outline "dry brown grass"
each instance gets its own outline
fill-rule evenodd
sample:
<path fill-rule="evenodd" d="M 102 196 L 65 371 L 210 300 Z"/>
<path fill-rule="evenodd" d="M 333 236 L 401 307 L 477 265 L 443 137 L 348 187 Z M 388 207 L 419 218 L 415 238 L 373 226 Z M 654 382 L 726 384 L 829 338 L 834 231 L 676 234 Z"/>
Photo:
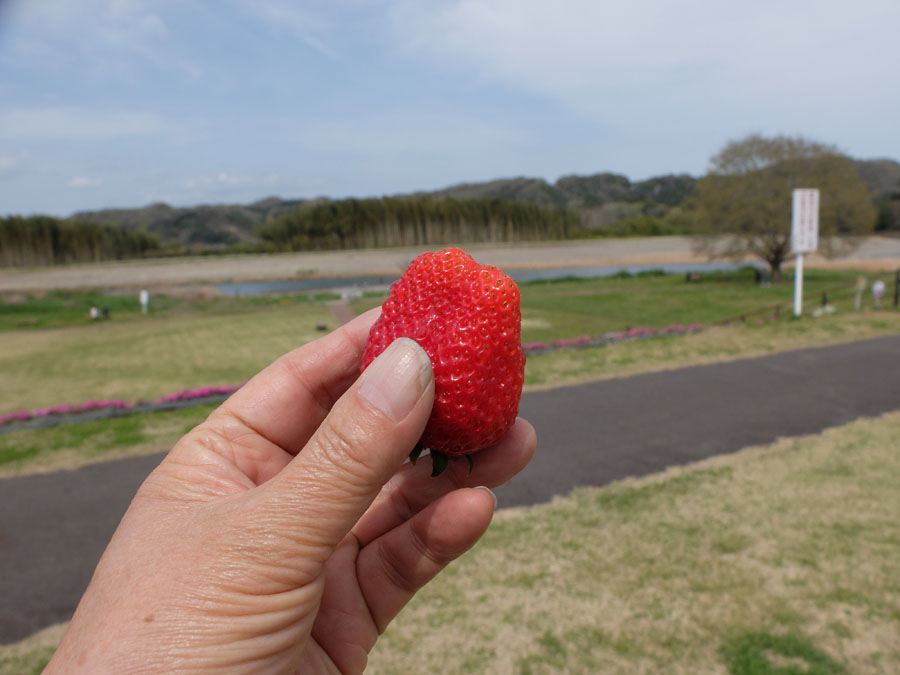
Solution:
<path fill-rule="evenodd" d="M 744 632 L 798 634 L 855 673 L 885 673 L 900 661 L 900 496 L 895 479 L 900 473 L 900 412 L 876 420 L 863 420 L 816 436 L 794 439 L 603 488 L 583 489 L 547 505 L 500 511 L 483 544 L 423 593 L 387 632 L 370 661 L 372 673 L 420 673 L 439 668 L 442 673 L 726 673 L 721 647 Z"/>
<path fill-rule="evenodd" d="M 899 412 L 830 429 L 819 435 L 792 439 L 601 488 L 582 489 L 548 504 L 499 511 L 484 541 L 420 594 L 383 636 L 370 660 L 370 673 L 646 673 L 727 673 L 722 646 L 746 632 L 797 636 L 859 675 L 888 673 L 900 660 L 900 496 L 895 479 L 900 473 L 900 416 Z M 0 650 L 0 673 L 25 673 L 24 666 L 48 657 L 62 630 L 54 630 Z"/>

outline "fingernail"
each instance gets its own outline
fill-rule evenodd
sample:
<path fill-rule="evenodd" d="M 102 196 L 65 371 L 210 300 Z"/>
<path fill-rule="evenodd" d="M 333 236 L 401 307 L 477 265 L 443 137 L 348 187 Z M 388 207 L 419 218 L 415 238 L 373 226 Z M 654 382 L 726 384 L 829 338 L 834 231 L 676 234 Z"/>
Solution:
<path fill-rule="evenodd" d="M 498 500 L 496 494 L 489 488 L 485 486 L 478 486 L 477 489 L 483 490 L 487 492 L 492 496 L 494 503 L 494 509 L 495 511 L 498 505 Z"/>
<path fill-rule="evenodd" d="M 374 406 L 396 422 L 403 420 L 411 411 L 431 381 L 432 373 L 430 361 L 427 355 L 419 345 L 409 338 L 398 338 L 382 354 L 373 361 L 363 374 L 363 381 L 358 393 Z"/>

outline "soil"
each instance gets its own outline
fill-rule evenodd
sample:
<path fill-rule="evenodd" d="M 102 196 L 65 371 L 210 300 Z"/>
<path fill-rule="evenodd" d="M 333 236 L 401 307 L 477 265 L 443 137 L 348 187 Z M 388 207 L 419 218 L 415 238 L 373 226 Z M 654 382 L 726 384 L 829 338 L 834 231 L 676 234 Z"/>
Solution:
<path fill-rule="evenodd" d="M 144 287 L 155 289 L 183 286 L 203 287 L 215 283 L 340 276 L 399 276 L 413 258 L 428 247 L 279 254 L 162 259 L 0 270 L 0 294 L 35 292 L 52 289 L 130 289 Z M 465 248 L 480 262 L 508 269 L 530 269 L 570 267 L 645 265 L 699 262 L 707 260 L 692 251 L 690 237 L 654 237 L 650 238 L 576 240 L 571 241 L 493 245 L 469 245 Z M 875 236 L 867 238 L 852 256 L 829 261 L 817 255 L 809 255 L 805 261 L 808 268 L 844 268 L 876 270 L 892 270 L 900 268 L 900 239 Z"/>

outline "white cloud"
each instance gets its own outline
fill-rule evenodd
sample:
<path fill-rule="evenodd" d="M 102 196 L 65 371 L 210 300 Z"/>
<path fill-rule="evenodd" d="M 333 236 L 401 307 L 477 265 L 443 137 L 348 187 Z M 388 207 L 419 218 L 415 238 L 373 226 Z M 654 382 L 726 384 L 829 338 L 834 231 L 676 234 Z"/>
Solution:
<path fill-rule="evenodd" d="M 330 26 L 325 17 L 325 13 L 312 11 L 307 7 L 298 7 L 296 3 L 292 3 L 281 0 L 255 0 L 254 2 L 238 3 L 237 7 L 277 31 L 288 30 L 311 48 L 326 55 L 333 55 L 332 50 L 326 42 L 325 36 Z"/>
<path fill-rule="evenodd" d="M 30 66 L 37 64 L 54 71 L 65 65 L 102 76 L 131 80 L 137 80 L 136 68 L 145 64 L 166 70 L 173 70 L 193 81 L 203 76 L 203 70 L 194 61 L 183 56 L 170 39 L 169 27 L 161 14 L 173 3 L 163 0 L 152 3 L 134 0 L 21 0 L 11 5 L 10 25 L 14 27 L 10 48 L 21 59 L 27 59 Z"/>
<path fill-rule="evenodd" d="M 154 188 L 144 193 L 143 198 L 144 202 L 154 202 L 161 201 L 174 205 L 222 203 L 244 203 L 256 200 L 268 195 L 284 193 L 292 194 L 296 191 L 297 179 L 285 177 L 274 173 L 253 175 L 236 175 L 223 170 L 213 173 L 196 175 L 181 179 L 173 176 L 170 181 L 162 177 L 170 172 L 164 171 L 148 181 L 155 184 Z"/>
<path fill-rule="evenodd" d="M 160 37 L 168 37 L 169 33 L 167 26 L 161 18 L 154 14 L 146 14 L 139 20 L 139 25 L 142 30 L 147 33 L 154 34 Z"/>
<path fill-rule="evenodd" d="M 100 178 L 81 176 L 76 176 L 69 180 L 68 187 L 76 189 L 94 188 L 100 186 L 104 182 Z"/>
<path fill-rule="evenodd" d="M 19 153 L 17 154 L 0 154 L 0 178 L 7 178 L 12 176 L 19 172 L 22 168 L 27 155 L 24 153 Z"/>
<path fill-rule="evenodd" d="M 184 183 L 184 189 L 189 190 L 219 188 L 226 188 L 241 187 L 260 184 L 262 179 L 248 176 L 235 176 L 223 171 L 211 175 L 207 175 L 187 178 Z M 275 180 L 271 178 L 268 180 Z"/>
<path fill-rule="evenodd" d="M 110 0 L 106 3 L 106 8 L 103 14 L 107 21 L 108 25 L 116 24 L 122 28 L 127 28 L 161 37 L 166 37 L 170 34 L 165 23 L 158 15 L 147 10 L 144 3 L 137 0 Z"/>
<path fill-rule="evenodd" d="M 44 107 L 40 108 L 22 108 L 0 113 L 0 139 L 33 140 L 94 141 L 141 135 L 159 134 L 168 131 L 166 122 L 156 113 L 128 111 L 100 111 L 70 107 Z"/>
<path fill-rule="evenodd" d="M 793 96 L 822 104 L 843 92 L 855 95 L 895 79 L 894 63 L 883 54 L 883 45 L 894 44 L 893 29 L 900 21 L 900 4 L 893 0 L 859 0 L 850 7 L 836 0 L 800 0 L 789 3 L 773 0 L 750 3 L 711 3 L 705 0 L 635 0 L 619 3 L 573 0 L 549 3 L 538 0 L 454 0 L 435 4 L 396 0 L 391 11 L 394 34 L 401 47 L 414 55 L 431 57 L 446 68 L 463 69 L 483 83 L 506 86 L 556 99 L 576 111 L 613 118 L 634 108 L 622 104 L 644 101 L 649 109 L 662 105 L 683 108 L 712 106 L 719 110 L 736 110 L 749 101 L 786 107 L 785 97 Z M 800 106 L 806 115 L 810 106 Z"/>

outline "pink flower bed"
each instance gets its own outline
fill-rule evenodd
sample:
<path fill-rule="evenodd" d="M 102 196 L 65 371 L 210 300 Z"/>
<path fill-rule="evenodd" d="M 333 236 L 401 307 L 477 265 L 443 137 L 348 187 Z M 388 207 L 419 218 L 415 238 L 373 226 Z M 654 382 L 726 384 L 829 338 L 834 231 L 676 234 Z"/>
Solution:
<path fill-rule="evenodd" d="M 547 349 L 551 346 L 547 343 L 543 342 L 530 342 L 528 343 L 523 343 L 523 348 L 526 352 L 531 351 Z"/>
<path fill-rule="evenodd" d="M 614 332 L 599 336 L 581 336 L 574 338 L 557 340 L 552 343 L 542 342 L 529 342 L 522 345 L 526 353 L 551 349 L 577 348 L 594 344 L 598 345 L 618 342 L 624 339 L 636 339 L 664 335 L 698 332 L 704 329 L 704 324 L 691 324 L 687 326 L 679 324 L 671 324 L 660 331 L 650 327 L 633 328 L 623 332 Z M 16 411 L 0 415 L 0 426 L 7 423 L 57 415 L 105 409 L 131 409 L 139 404 L 118 400 L 92 400 L 77 404 L 66 404 L 30 411 Z M 153 404 L 161 404 L 205 398 L 211 396 L 231 394 L 238 389 L 240 386 L 210 386 L 193 389 L 185 389 L 165 395 L 151 402 Z"/>
<path fill-rule="evenodd" d="M 657 330 L 654 328 L 644 327 L 640 327 L 627 330 L 623 333 L 623 337 L 628 338 L 649 337 L 657 334 Z"/>
<path fill-rule="evenodd" d="M 154 402 L 157 403 L 164 403 L 178 401 L 183 401 L 206 397 L 233 393 L 238 387 L 227 386 L 221 387 L 210 386 L 191 390 L 181 390 L 161 397 Z"/>
<path fill-rule="evenodd" d="M 640 339 L 654 337 L 660 335 L 673 335 L 697 332 L 704 329 L 704 324 L 691 324 L 686 326 L 682 324 L 672 324 L 660 330 L 650 327 L 639 327 L 620 332 L 613 332 L 602 335 L 590 336 L 581 336 L 576 338 L 560 339 L 551 343 L 543 342 L 533 342 L 523 343 L 524 352 L 538 352 L 551 349 L 558 349 L 575 348 L 592 345 L 601 345 L 619 342 L 625 339 Z"/>
<path fill-rule="evenodd" d="M 583 346 L 591 343 L 593 339 L 591 336 L 580 336 L 580 337 L 569 339 L 561 339 L 554 342 L 553 346 L 562 348 Z"/>
<path fill-rule="evenodd" d="M 23 421 L 50 416 L 106 409 L 132 409 L 139 404 L 127 402 L 123 400 L 91 400 L 77 404 L 66 404 L 30 411 L 18 411 L 4 414 L 0 414 L 0 425 L 16 421 Z M 187 389 L 163 396 L 152 402 L 158 404 L 197 399 L 217 395 L 230 394 L 237 390 L 237 386 L 212 386 L 195 389 Z"/>

